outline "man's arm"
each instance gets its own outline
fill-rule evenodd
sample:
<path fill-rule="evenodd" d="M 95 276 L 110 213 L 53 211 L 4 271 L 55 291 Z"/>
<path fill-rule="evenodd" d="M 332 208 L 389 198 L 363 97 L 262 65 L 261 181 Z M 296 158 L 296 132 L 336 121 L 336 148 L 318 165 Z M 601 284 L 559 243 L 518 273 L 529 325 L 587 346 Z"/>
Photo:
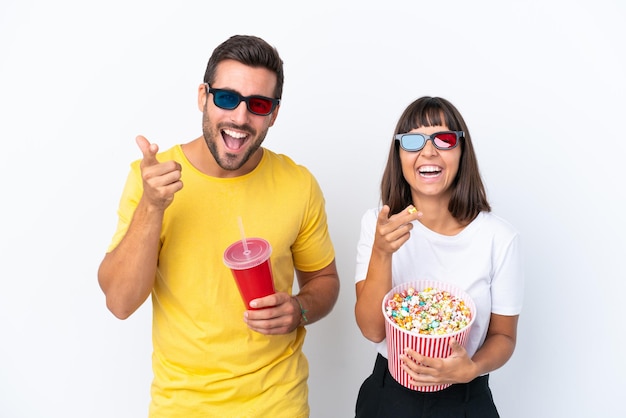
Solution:
<path fill-rule="evenodd" d="M 159 243 L 163 217 L 165 210 L 173 200 L 175 193 L 182 188 L 180 164 L 173 161 L 159 163 L 156 158 L 159 147 L 155 144 L 150 144 L 146 138 L 138 136 L 137 143 L 143 154 L 141 169 L 143 184 L 143 194 L 139 202 L 125 236 L 114 250 L 106 254 L 98 269 L 98 281 L 105 295 L 108 309 L 118 318 L 125 319 L 138 309 L 152 291 L 158 262 Z"/>
<path fill-rule="evenodd" d="M 136 210 L 126 235 L 114 250 L 106 254 L 98 269 L 98 279 L 100 286 L 105 294 L 107 307 L 118 319 L 126 319 L 141 306 L 151 292 L 154 283 L 157 266 L 159 239 L 163 214 L 144 203 L 142 198 Z"/>
<path fill-rule="evenodd" d="M 304 272 L 296 269 L 299 286 L 299 293 L 295 295 L 299 304 L 298 308 L 302 308 L 305 312 L 306 319 L 302 318 L 305 324 L 311 324 L 321 319 L 331 312 L 337 300 L 340 288 L 340 283 L 336 266 L 335 259 L 329 265 L 320 270 L 312 272 Z"/>

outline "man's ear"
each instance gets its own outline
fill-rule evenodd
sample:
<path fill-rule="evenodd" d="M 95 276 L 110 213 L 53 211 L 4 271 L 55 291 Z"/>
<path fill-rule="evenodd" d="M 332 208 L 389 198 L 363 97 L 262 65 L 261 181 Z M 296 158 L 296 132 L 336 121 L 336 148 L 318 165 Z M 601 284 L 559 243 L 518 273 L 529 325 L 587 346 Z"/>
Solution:
<path fill-rule="evenodd" d="M 272 113 L 271 116 L 271 120 L 269 126 L 269 127 L 273 126 L 278 115 L 280 107 L 280 104 L 276 106 L 276 107 Z"/>
<path fill-rule="evenodd" d="M 198 90 L 198 107 L 201 112 L 204 112 L 207 103 L 208 97 L 208 91 L 207 84 L 203 83 L 199 85 Z"/>

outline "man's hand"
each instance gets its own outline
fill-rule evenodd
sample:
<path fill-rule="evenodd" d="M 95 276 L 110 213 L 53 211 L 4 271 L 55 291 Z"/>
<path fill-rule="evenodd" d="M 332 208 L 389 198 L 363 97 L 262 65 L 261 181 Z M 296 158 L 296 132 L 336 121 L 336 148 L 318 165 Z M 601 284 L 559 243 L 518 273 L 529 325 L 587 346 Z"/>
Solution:
<path fill-rule="evenodd" d="M 178 162 L 174 161 L 159 162 L 156 157 L 158 150 L 158 145 L 151 143 L 143 136 L 136 136 L 136 142 L 142 152 L 143 156 L 140 166 L 143 182 L 144 189 L 142 199 L 146 199 L 146 203 L 163 210 L 169 206 L 173 200 L 175 193 L 182 189 L 181 173 L 182 167 Z"/>
<path fill-rule="evenodd" d="M 252 300 L 250 304 L 253 309 L 249 310 L 244 313 L 244 320 L 250 329 L 260 333 L 269 335 L 286 334 L 291 332 L 298 327 L 301 321 L 302 317 L 300 306 L 296 300 L 288 294 L 283 292 L 279 292 L 262 298 Z"/>

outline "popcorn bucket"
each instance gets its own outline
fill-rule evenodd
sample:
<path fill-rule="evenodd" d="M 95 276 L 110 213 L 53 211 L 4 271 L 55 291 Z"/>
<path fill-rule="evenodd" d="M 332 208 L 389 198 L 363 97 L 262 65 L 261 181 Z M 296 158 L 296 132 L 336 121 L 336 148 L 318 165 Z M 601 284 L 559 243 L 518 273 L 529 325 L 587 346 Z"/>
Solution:
<path fill-rule="evenodd" d="M 388 368 L 393 378 L 407 388 L 423 392 L 434 392 L 447 388 L 451 384 L 444 384 L 432 386 L 416 386 L 409 383 L 410 376 L 401 368 L 402 363 L 399 357 L 404 351 L 407 346 L 425 356 L 437 358 L 444 358 L 450 355 L 451 351 L 449 344 L 451 338 L 455 338 L 459 344 L 465 347 L 471 327 L 475 319 L 476 311 L 475 304 L 469 294 L 457 287 L 448 283 L 430 280 L 417 281 L 405 283 L 392 288 L 383 299 L 382 309 L 385 320 L 386 337 L 388 353 Z M 470 311 L 470 319 L 466 326 L 456 331 L 443 334 L 421 334 L 415 330 L 409 330 L 398 325 L 387 313 L 388 301 L 393 300 L 394 294 L 401 294 L 412 288 L 416 293 L 428 288 L 433 288 L 440 292 L 448 292 L 451 296 L 460 298 Z"/>

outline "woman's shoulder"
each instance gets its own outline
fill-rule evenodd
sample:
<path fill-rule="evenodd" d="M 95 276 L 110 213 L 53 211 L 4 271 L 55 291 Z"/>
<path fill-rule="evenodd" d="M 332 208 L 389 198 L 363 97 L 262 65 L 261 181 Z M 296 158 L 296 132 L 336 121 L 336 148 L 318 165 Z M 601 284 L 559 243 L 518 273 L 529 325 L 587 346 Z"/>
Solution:
<path fill-rule="evenodd" d="M 507 220 L 498 215 L 497 215 L 492 212 L 481 212 L 476 220 L 494 230 L 494 232 L 503 234 L 512 235 L 518 235 L 519 233 L 516 227 L 511 223 Z"/>

